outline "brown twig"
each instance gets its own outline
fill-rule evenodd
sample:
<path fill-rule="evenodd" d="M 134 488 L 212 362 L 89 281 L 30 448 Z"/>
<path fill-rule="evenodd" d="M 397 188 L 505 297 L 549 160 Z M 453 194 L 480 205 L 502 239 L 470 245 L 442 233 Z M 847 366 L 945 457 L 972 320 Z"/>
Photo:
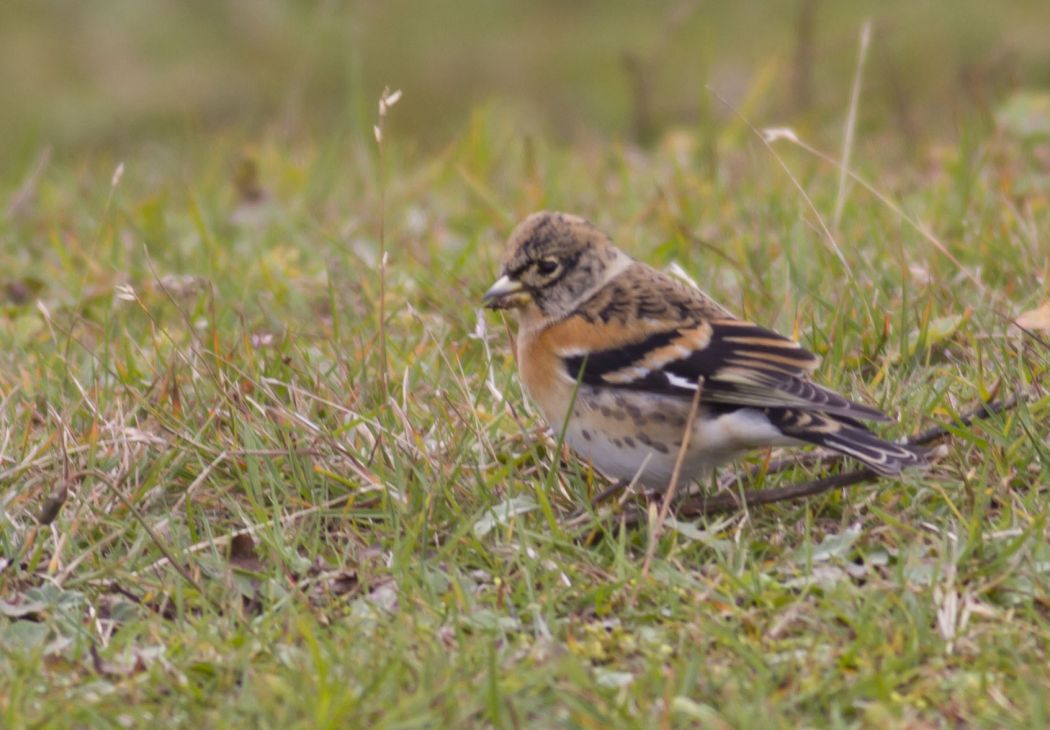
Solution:
<path fill-rule="evenodd" d="M 752 464 L 746 467 L 730 471 L 722 475 L 718 480 L 719 489 L 727 489 L 737 482 L 750 480 L 760 477 L 766 477 L 801 466 L 809 466 L 816 465 L 827 466 L 838 462 L 846 457 L 842 454 L 822 448 L 801 453 L 789 454 L 769 459 L 767 463 Z"/>

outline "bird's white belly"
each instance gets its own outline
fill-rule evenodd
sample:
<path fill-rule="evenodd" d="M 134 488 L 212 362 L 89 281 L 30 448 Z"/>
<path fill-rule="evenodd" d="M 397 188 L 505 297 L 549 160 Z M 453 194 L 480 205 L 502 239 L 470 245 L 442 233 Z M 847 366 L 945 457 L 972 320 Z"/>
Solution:
<path fill-rule="evenodd" d="M 612 438 L 605 434 L 575 426 L 566 432 L 566 441 L 577 457 L 611 479 L 632 481 L 636 478 L 641 485 L 654 489 L 665 489 L 669 484 L 677 453 L 663 453 L 634 439 L 629 446 L 620 437 L 615 444 Z M 581 433 L 586 429 L 590 438 L 585 438 Z M 682 475 L 683 482 L 693 476 Z"/>
<path fill-rule="evenodd" d="M 636 394 L 629 398 L 619 394 L 582 388 L 577 398 L 564 440 L 580 459 L 612 479 L 634 480 L 649 489 L 664 490 L 668 488 L 684 435 L 689 404 L 678 398 Z M 758 410 L 744 408 L 716 417 L 705 415 L 694 421 L 679 477 L 679 487 L 701 478 L 713 468 L 752 448 L 792 443 Z"/>

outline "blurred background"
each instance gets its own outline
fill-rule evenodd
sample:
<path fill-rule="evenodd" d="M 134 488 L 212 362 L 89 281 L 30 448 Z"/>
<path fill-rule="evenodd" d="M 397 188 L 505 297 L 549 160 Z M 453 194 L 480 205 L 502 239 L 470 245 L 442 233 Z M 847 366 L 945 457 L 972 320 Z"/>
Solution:
<path fill-rule="evenodd" d="M 25 169 L 49 146 L 57 158 L 96 150 L 121 155 L 129 145 L 192 143 L 210 130 L 268 136 L 283 141 L 351 136 L 369 139 L 382 87 L 401 88 L 405 95 L 389 125 L 401 142 L 434 149 L 454 140 L 479 103 L 519 119 L 558 140 L 598 134 L 646 145 L 674 127 L 716 125 L 731 114 L 708 85 L 759 125 L 794 125 L 814 134 L 841 134 L 863 19 L 874 22 L 859 118 L 860 131 L 910 145 L 957 136 L 965 124 L 992 123 L 1003 102 L 1016 90 L 1050 88 L 1050 11 L 1045 0 L 991 3 L 984 0 L 852 2 L 790 0 L 740 2 L 579 0 L 417 2 L 410 0 L 46 0 L 5 0 L 0 6 L 0 163 Z"/>

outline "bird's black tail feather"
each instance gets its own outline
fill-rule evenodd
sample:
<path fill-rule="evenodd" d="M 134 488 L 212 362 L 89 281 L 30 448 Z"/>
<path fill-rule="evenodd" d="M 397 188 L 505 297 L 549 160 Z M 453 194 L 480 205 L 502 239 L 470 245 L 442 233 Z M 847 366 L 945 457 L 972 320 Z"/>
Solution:
<path fill-rule="evenodd" d="M 859 460 L 877 473 L 888 476 L 896 476 L 905 468 L 924 465 L 926 461 L 924 449 L 885 441 L 877 436 L 856 420 L 838 417 L 824 413 L 794 409 L 766 409 L 766 415 L 786 436 L 813 444 L 819 445 Z"/>

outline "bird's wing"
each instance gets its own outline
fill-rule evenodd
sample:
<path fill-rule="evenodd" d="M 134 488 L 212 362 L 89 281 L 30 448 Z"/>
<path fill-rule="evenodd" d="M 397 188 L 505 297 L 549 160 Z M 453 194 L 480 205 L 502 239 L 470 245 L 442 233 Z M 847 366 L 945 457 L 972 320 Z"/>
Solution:
<path fill-rule="evenodd" d="M 793 341 L 758 325 L 737 319 L 695 289 L 637 263 L 625 275 L 613 280 L 573 315 L 549 328 L 550 345 L 560 358 L 566 376 L 588 385 L 629 389 L 692 398 L 702 378 L 701 397 L 705 402 L 765 408 L 789 407 L 863 420 L 891 420 L 878 410 L 851 401 L 810 381 L 807 376 L 819 363 L 819 358 Z"/>

